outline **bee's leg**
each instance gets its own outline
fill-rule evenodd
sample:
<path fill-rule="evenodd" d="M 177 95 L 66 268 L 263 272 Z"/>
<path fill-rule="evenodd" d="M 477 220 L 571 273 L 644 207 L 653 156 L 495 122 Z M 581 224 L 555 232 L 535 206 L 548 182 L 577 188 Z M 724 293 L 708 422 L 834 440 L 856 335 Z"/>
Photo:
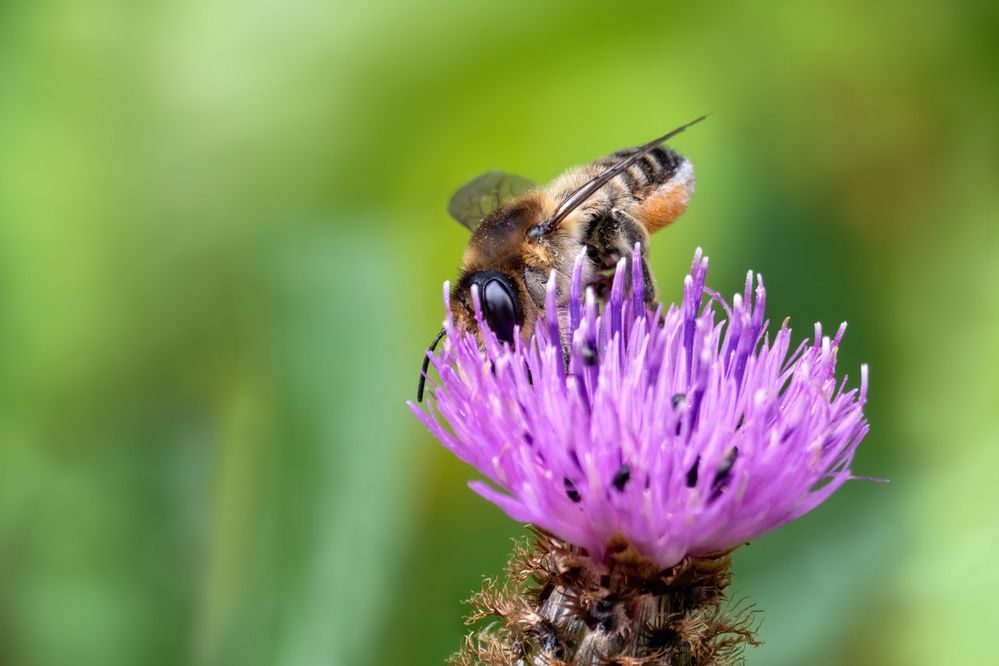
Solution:
<path fill-rule="evenodd" d="M 622 255 L 626 257 L 630 265 L 632 257 L 632 250 L 636 242 L 641 244 L 641 263 L 644 285 L 644 299 L 647 305 L 653 306 L 657 301 L 656 289 L 647 260 L 648 242 L 649 236 L 643 225 L 639 221 L 626 211 L 616 208 L 611 211 L 612 218 L 618 226 L 620 233 L 619 237 L 622 244 Z"/>

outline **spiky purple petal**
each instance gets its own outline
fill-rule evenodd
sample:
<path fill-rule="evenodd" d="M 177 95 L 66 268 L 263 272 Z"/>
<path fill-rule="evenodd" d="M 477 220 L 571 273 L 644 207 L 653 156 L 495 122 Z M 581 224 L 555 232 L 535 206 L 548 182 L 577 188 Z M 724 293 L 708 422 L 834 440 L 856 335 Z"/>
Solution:
<path fill-rule="evenodd" d="M 491 483 L 474 481 L 469 486 L 517 520 L 531 523 L 602 558 L 607 540 L 622 535 L 664 568 L 688 556 L 726 551 L 772 530 L 815 508 L 851 477 L 849 465 L 868 428 L 863 412 L 867 391 L 867 368 L 862 366 L 860 387 L 848 390 L 835 377 L 836 352 L 845 330 L 845 323 L 830 340 L 817 324 L 814 341 L 791 350 L 791 331 L 785 324 L 770 337 L 764 317 L 765 292 L 761 276 L 748 273 L 743 292 L 728 304 L 704 285 L 709 261 L 698 250 L 684 284 L 683 303 L 652 312 L 644 306 L 644 280 L 636 261 L 630 270 L 631 298 L 625 298 L 626 261 L 619 263 L 606 306 L 600 312 L 593 291 L 582 289 L 582 254 L 576 262 L 567 303 L 558 303 L 554 279 L 549 282 L 544 320 L 530 340 L 518 339 L 513 348 L 498 341 L 483 320 L 477 292 L 472 298 L 483 341 L 445 321 L 448 337 L 434 363 L 440 381 L 431 384 L 433 402 L 426 412 L 411 403 L 412 411 L 449 450 L 480 471 Z M 715 322 L 714 304 L 719 302 L 727 319 Z"/>

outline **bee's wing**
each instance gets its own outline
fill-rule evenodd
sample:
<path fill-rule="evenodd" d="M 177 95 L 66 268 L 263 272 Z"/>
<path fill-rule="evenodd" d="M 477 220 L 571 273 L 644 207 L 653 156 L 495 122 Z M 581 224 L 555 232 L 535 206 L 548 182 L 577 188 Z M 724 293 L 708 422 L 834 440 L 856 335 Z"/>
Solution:
<path fill-rule="evenodd" d="M 518 195 L 535 187 L 534 183 L 526 178 L 500 171 L 490 171 L 476 178 L 458 190 L 452 197 L 448 206 L 448 212 L 456 220 L 471 231 L 475 230 L 484 217 Z"/>

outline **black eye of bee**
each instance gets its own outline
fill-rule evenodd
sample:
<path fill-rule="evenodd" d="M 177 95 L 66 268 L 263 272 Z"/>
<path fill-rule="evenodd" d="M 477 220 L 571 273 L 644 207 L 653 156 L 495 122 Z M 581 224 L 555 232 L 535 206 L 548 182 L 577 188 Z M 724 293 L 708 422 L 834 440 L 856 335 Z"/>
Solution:
<path fill-rule="evenodd" d="M 513 344 L 515 326 L 521 323 L 520 316 L 520 311 L 516 287 L 511 277 L 502 271 L 488 270 L 475 273 L 467 277 L 467 283 L 478 288 L 483 315 L 487 323 L 498 339 Z"/>
<path fill-rule="evenodd" d="M 505 285 L 498 278 L 487 281 L 483 289 L 483 313 L 490 327 L 501 341 L 513 343 L 514 329 L 517 322 L 516 309 L 513 296 Z"/>

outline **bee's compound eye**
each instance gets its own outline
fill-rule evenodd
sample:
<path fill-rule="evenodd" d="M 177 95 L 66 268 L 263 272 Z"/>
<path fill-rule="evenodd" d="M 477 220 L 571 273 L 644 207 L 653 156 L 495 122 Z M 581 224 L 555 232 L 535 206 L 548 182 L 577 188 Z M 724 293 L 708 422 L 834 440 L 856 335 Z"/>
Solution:
<path fill-rule="evenodd" d="M 499 339 L 512 344 L 514 333 L 514 328 L 517 322 L 516 307 L 513 294 L 508 290 L 507 286 L 497 279 L 490 279 L 483 288 L 483 313 L 490 327 Z"/>

